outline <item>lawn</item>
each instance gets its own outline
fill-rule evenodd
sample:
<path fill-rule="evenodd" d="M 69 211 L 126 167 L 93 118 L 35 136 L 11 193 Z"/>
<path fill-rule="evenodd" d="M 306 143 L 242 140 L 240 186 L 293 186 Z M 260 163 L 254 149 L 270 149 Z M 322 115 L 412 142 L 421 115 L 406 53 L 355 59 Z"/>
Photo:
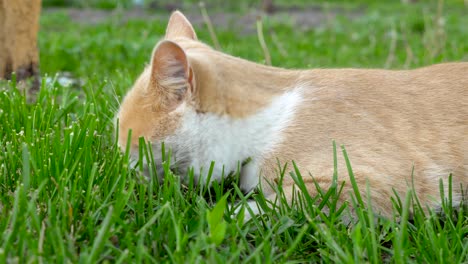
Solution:
<path fill-rule="evenodd" d="M 42 84 L 39 94 L 31 95 L 10 82 L 0 82 L 0 263 L 90 263 L 103 262 L 118 263 L 163 262 L 186 263 L 291 262 L 388 263 L 468 263 L 468 211 L 463 208 L 451 210 L 450 197 L 446 197 L 442 213 L 422 213 L 415 197 L 394 198 L 395 213 L 392 219 L 379 218 L 364 208 L 357 210 L 358 221 L 350 226 L 342 222 L 339 217 L 348 209 L 335 207 L 340 185 L 323 191 L 320 198 L 301 195 L 291 207 L 279 201 L 274 211 L 269 209 L 260 192 L 251 196 L 266 210 L 266 214 L 243 224 L 243 214 L 235 216 L 230 205 L 244 200 L 232 178 L 211 187 L 182 184 L 180 178 L 166 168 L 163 183 L 143 177 L 142 168 L 130 166 L 128 153 L 121 153 L 116 143 L 114 117 L 123 96 L 148 61 L 154 44 L 163 36 L 169 12 L 164 10 L 135 11 L 119 5 L 113 11 L 43 8 L 39 38 Z M 282 1 L 280 11 L 262 19 L 264 39 L 274 66 L 293 68 L 332 67 L 373 67 L 403 69 L 447 61 L 468 61 L 468 8 L 463 1 L 421 1 L 409 4 L 389 1 L 331 1 L 327 4 L 320 1 L 313 5 Z M 243 5 L 228 8 L 207 4 L 207 12 L 212 19 L 221 51 L 261 63 L 265 63 L 265 55 L 259 43 L 255 23 L 256 16 L 248 0 Z M 200 40 L 212 45 L 214 41 L 202 19 L 197 5 L 180 6 L 194 22 Z M 415 216 L 410 220 L 407 211 L 410 206 L 416 208 Z M 89 7 L 98 2 L 116 3 L 112 1 L 87 1 Z M 328 216 L 321 212 L 323 207 L 331 208 Z M 141 152 L 150 157 L 150 153 L 142 146 Z M 336 175 L 342 179 L 350 180 L 348 175 Z M 338 145 L 336 152 L 341 155 L 342 150 Z M 361 203 L 358 195 L 353 203 Z M 51 6 L 54 1 L 43 1 Z"/>

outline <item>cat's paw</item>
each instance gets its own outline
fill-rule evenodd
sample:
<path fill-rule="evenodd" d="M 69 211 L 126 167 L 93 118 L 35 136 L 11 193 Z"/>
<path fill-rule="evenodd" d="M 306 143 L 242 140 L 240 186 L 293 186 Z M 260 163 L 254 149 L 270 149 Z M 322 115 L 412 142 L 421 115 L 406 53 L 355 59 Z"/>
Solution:
<path fill-rule="evenodd" d="M 255 200 L 250 200 L 245 203 L 241 202 L 240 202 L 234 205 L 231 205 L 230 211 L 233 211 L 233 214 L 230 216 L 234 219 L 239 219 L 241 213 L 243 213 L 243 223 L 247 222 L 257 215 L 259 215 L 263 213 L 263 211 L 259 206 Z"/>

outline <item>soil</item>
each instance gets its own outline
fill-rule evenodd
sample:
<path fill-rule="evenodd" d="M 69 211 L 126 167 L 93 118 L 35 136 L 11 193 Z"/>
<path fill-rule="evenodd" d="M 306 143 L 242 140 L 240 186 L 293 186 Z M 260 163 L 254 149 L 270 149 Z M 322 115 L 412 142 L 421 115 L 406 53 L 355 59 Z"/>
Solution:
<path fill-rule="evenodd" d="M 295 7 L 281 8 L 276 6 L 275 11 L 267 14 L 259 10 L 252 9 L 247 12 L 241 13 L 234 13 L 210 10 L 208 12 L 210 18 L 215 28 L 224 30 L 237 31 L 243 34 L 255 34 L 256 30 L 256 21 L 259 16 L 266 16 L 273 21 L 279 21 L 290 24 L 296 27 L 300 30 L 307 30 L 321 26 L 332 20 L 337 16 L 343 16 L 352 19 L 361 16 L 364 10 L 363 7 L 351 10 L 338 8 L 325 8 L 318 6 L 309 6 L 304 8 Z M 127 10 L 118 9 L 110 11 L 105 10 L 70 8 L 47 8 L 43 10 L 43 15 L 56 12 L 65 12 L 73 20 L 79 23 L 94 24 L 100 23 L 111 19 L 123 22 L 134 19 L 153 20 L 158 20 L 166 22 L 171 11 L 178 7 L 169 7 L 162 9 L 168 11 L 163 14 L 162 12 L 156 12 L 152 9 L 143 9 L 139 8 Z M 204 21 L 199 8 L 197 6 L 186 10 L 182 10 L 196 28 L 205 25 Z"/>

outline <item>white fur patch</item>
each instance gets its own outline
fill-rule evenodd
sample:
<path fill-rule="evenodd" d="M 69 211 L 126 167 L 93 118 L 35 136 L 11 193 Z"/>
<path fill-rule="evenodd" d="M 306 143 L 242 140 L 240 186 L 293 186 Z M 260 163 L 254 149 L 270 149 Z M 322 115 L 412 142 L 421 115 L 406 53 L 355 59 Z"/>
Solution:
<path fill-rule="evenodd" d="M 253 160 L 249 163 L 243 166 L 240 175 L 240 189 L 245 193 L 247 193 L 254 189 L 259 183 L 260 180 L 258 176 L 258 172 L 259 168 L 257 159 Z"/>
<path fill-rule="evenodd" d="M 193 166 L 195 176 L 198 181 L 205 182 L 212 160 L 215 164 L 211 180 L 219 180 L 224 171 L 224 175 L 237 170 L 239 163 L 250 157 L 252 161 L 248 168 L 242 171 L 241 184 L 243 190 L 252 190 L 258 183 L 258 162 L 268 153 L 272 151 L 281 140 L 282 131 L 293 121 L 295 111 L 302 99 L 300 89 L 296 89 L 287 92 L 275 98 L 269 106 L 246 118 L 240 119 L 235 119 L 228 116 L 221 116 L 209 113 L 199 114 L 187 107 L 184 112 L 183 123 L 175 134 L 164 139 L 165 144 L 172 149 L 176 164 L 182 173 L 185 173 L 188 167 Z"/>

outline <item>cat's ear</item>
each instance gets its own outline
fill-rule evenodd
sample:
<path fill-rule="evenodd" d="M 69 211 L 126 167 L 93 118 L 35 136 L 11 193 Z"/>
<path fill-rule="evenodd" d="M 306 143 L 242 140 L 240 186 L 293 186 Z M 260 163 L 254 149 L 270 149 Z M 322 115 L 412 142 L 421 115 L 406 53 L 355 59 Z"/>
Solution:
<path fill-rule="evenodd" d="M 165 39 L 173 39 L 179 37 L 185 37 L 190 39 L 197 40 L 197 37 L 195 32 L 191 24 L 187 18 L 179 11 L 176 11 L 171 14 L 166 31 Z"/>
<path fill-rule="evenodd" d="M 184 101 L 194 91 L 194 79 L 193 72 L 190 66 L 186 55 L 182 48 L 172 41 L 164 40 L 156 46 L 153 52 L 151 62 L 150 89 L 156 93 L 159 101 L 161 99 L 161 104 L 170 110 L 174 109 Z"/>

